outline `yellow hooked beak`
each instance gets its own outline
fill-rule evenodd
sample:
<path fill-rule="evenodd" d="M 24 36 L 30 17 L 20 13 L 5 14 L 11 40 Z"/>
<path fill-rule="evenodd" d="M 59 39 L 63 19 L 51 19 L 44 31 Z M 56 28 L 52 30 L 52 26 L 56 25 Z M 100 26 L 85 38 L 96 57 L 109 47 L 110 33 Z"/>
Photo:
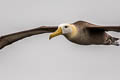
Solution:
<path fill-rule="evenodd" d="M 57 27 L 59 28 L 54 32 L 51 34 L 50 33 L 49 40 L 52 38 L 62 34 L 62 30 L 61 27 Z"/>

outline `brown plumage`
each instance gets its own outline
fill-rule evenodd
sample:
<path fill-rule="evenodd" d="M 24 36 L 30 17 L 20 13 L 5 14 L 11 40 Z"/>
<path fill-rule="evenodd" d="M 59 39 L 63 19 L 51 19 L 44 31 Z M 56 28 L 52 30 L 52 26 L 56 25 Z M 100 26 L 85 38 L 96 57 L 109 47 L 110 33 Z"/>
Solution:
<path fill-rule="evenodd" d="M 30 36 L 39 34 L 46 33 L 54 32 L 57 28 L 57 26 L 41 26 L 41 27 L 33 29 L 23 31 L 10 34 L 6 35 L 0 37 L 0 49 L 4 48 L 4 47 L 17 41 L 27 37 L 31 37 Z"/>
<path fill-rule="evenodd" d="M 79 32 L 81 28 L 84 32 L 82 32 L 87 34 L 83 37 L 87 38 L 86 37 L 88 38 L 84 40 L 86 41 L 83 41 L 83 43 L 80 42 L 82 44 L 99 44 L 110 45 L 114 45 L 118 46 L 119 44 L 118 45 L 117 40 L 119 40 L 119 38 L 116 38 L 111 36 L 107 33 L 105 32 L 108 31 L 113 31 L 120 32 L 120 26 L 101 26 L 93 24 L 83 21 L 78 21 L 74 23 L 73 23 L 77 28 L 78 26 Z M 80 33 L 79 35 L 81 35 Z M 78 41 L 74 41 L 76 42 Z M 79 40 L 78 42 L 79 44 Z"/>

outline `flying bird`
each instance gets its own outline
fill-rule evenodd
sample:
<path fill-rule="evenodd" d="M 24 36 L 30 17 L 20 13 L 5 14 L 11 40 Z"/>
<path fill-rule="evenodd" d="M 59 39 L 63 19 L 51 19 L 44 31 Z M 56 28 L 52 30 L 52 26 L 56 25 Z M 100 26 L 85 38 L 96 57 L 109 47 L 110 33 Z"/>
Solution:
<path fill-rule="evenodd" d="M 31 37 L 29 36 L 45 33 L 47 33 L 54 32 L 50 34 L 49 39 L 51 39 L 56 36 L 61 35 L 65 36 L 68 40 L 74 43 L 82 45 L 92 45 L 90 44 L 99 45 L 113 45 L 118 46 L 120 45 L 118 41 L 120 39 L 115 37 L 114 37 L 110 35 L 107 33 L 105 32 L 110 31 L 120 32 L 120 26 L 103 26 L 97 25 L 84 21 L 76 21 L 78 22 L 61 24 L 58 26 L 42 26 L 38 28 L 27 30 L 23 31 L 10 34 L 6 35 L 0 37 L 0 49 L 1 49 L 10 44 L 12 44 L 12 43 L 27 37 Z"/>

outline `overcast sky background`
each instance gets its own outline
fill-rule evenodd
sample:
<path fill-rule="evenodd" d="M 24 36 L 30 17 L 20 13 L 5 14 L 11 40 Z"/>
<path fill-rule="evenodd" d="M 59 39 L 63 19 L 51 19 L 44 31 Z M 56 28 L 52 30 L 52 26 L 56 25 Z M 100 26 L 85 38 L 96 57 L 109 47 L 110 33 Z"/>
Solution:
<path fill-rule="evenodd" d="M 94 45 L 90 46 L 86 46 L 74 44 L 65 39 L 63 36 L 61 36 L 51 39 L 53 40 L 48 40 L 48 38 L 49 34 L 41 34 L 43 35 L 38 35 L 27 38 L 26 38 L 6 47 L 0 51 L 0 80 L 120 80 L 120 47 L 112 46 L 96 46 Z M 80 20 L 84 20 L 93 23 L 101 25 L 120 25 L 120 1 L 118 0 L 0 0 L 0 34 L 3 35 L 11 33 L 29 29 L 38 27 L 42 25 L 58 25 L 62 23 L 69 23 L 74 22 Z M 109 33 L 115 36 L 120 37 L 120 33 Z"/>

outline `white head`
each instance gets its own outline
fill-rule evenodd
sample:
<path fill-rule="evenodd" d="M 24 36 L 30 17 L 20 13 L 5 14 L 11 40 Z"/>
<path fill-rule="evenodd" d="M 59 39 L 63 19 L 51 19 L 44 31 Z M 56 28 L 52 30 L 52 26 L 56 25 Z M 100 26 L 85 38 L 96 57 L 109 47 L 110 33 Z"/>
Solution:
<path fill-rule="evenodd" d="M 72 29 L 71 24 L 65 24 L 67 23 L 63 24 L 60 24 L 58 27 L 62 29 L 62 34 L 65 34 L 72 33 Z"/>
<path fill-rule="evenodd" d="M 49 38 L 50 39 L 56 36 L 60 35 L 64 34 L 62 35 L 70 34 L 70 36 L 73 36 L 75 32 L 76 34 L 76 30 L 77 30 L 75 26 L 72 24 L 68 24 L 64 23 L 66 24 L 61 24 L 59 25 L 57 30 L 50 35 Z"/>

